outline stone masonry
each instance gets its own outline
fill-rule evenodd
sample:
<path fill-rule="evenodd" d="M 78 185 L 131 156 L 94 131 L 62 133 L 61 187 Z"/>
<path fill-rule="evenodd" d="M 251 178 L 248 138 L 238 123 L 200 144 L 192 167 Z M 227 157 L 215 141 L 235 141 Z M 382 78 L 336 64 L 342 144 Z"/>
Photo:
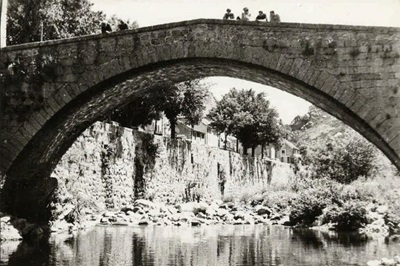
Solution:
<path fill-rule="evenodd" d="M 1 119 L 0 146 L 0 172 L 7 175 L 5 187 L 14 187 L 25 179 L 47 179 L 59 160 L 76 138 L 99 117 L 143 93 L 149 93 L 153 86 L 167 81 L 176 82 L 209 76 L 226 76 L 245 79 L 281 89 L 303 98 L 332 114 L 359 132 L 383 151 L 400 170 L 400 28 L 299 24 L 289 23 L 273 24 L 241 21 L 209 20 L 200 19 L 119 32 L 7 47 L 0 50 Z"/>

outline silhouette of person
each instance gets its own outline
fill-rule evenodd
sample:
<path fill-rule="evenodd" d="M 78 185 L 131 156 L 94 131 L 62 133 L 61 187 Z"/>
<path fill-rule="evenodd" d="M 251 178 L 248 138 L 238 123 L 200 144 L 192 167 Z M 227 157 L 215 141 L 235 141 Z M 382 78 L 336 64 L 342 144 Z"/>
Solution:
<path fill-rule="evenodd" d="M 251 13 L 250 15 L 249 10 L 246 6 L 244 9 L 243 7 L 243 11 L 241 19 L 247 21 L 249 21 L 251 17 Z"/>
<path fill-rule="evenodd" d="M 119 22 L 118 26 L 119 30 L 127 30 L 128 29 L 128 25 L 122 20 L 119 20 Z"/>
<path fill-rule="evenodd" d="M 101 25 L 101 29 L 102 33 L 105 33 L 112 32 L 112 30 L 110 24 L 109 24 L 106 22 L 102 22 Z"/>
<path fill-rule="evenodd" d="M 261 21 L 263 20 L 268 21 L 266 14 L 262 11 L 259 11 L 259 13 L 256 18 L 256 21 Z"/>
<path fill-rule="evenodd" d="M 233 19 L 234 19 L 234 14 L 230 12 L 232 11 L 228 8 L 226 11 L 226 12 L 223 17 L 224 20 Z"/>
<path fill-rule="evenodd" d="M 274 23 L 278 23 L 282 20 L 280 20 L 280 16 L 273 11 L 270 11 L 270 22 Z"/>

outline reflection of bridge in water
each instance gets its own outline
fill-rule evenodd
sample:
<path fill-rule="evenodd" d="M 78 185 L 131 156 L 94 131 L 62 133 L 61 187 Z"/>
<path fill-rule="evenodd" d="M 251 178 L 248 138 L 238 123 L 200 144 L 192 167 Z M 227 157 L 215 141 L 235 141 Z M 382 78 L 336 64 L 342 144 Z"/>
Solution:
<path fill-rule="evenodd" d="M 25 211 L 33 213 L 40 209 L 31 202 L 45 202 L 39 192 L 48 195 L 57 183 L 48 178 L 60 158 L 79 135 L 99 117 L 118 106 L 123 105 L 142 93 L 148 92 L 152 86 L 168 81 L 176 82 L 208 76 L 227 76 L 249 80 L 281 89 L 303 98 L 320 107 L 349 125 L 363 135 L 385 153 L 400 170 L 400 29 L 396 28 L 295 24 L 283 23 L 276 25 L 240 21 L 194 20 L 107 34 L 7 47 L 0 51 L 0 71 L 2 75 L 0 152 L 1 160 L 0 172 L 7 174 L 4 197 L 11 213 L 25 215 Z M 24 212 L 19 209 L 26 204 Z"/>

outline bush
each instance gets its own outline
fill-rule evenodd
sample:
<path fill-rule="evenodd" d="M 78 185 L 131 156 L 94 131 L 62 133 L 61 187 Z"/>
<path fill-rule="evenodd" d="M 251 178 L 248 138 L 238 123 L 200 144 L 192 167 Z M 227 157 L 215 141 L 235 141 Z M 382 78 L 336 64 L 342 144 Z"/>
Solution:
<path fill-rule="evenodd" d="M 323 223 L 329 223 L 327 222 L 335 223 L 338 230 L 345 231 L 350 231 L 355 230 L 360 228 L 367 223 L 367 212 L 365 207 L 368 203 L 354 200 L 344 203 L 343 206 L 334 205 L 324 210 L 324 214 L 322 218 Z"/>
<path fill-rule="evenodd" d="M 365 140 L 358 137 L 354 137 L 346 142 L 342 142 L 336 139 L 317 151 L 314 160 L 315 172 L 316 176 L 322 176 L 330 178 L 344 184 L 348 184 L 362 176 L 370 176 L 374 167 L 373 163 L 376 157 L 375 150 L 372 145 Z"/>
<path fill-rule="evenodd" d="M 323 212 L 324 208 L 331 204 L 333 195 L 328 190 L 311 188 L 305 190 L 301 192 L 297 198 L 293 199 L 291 209 L 290 217 L 290 221 L 294 224 L 306 226 L 309 226 L 313 224 L 319 215 L 320 216 Z"/>
<path fill-rule="evenodd" d="M 263 194 L 264 198 L 263 203 L 261 203 L 265 206 L 278 210 L 278 211 L 287 209 L 291 204 L 293 199 L 297 196 L 297 194 L 293 192 L 289 191 L 271 191 Z"/>

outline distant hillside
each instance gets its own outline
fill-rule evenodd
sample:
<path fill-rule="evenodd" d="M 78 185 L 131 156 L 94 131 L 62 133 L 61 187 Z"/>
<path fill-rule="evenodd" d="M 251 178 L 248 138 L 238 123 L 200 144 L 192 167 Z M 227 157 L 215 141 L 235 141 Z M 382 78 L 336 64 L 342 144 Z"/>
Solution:
<path fill-rule="evenodd" d="M 292 131 L 291 140 L 299 147 L 306 147 L 308 153 L 312 153 L 319 147 L 324 147 L 327 143 L 335 141 L 346 140 L 354 137 L 365 138 L 357 132 L 339 120 L 320 109 L 314 106 L 311 106 L 308 113 L 303 116 L 296 116 L 290 125 Z M 375 148 L 377 156 L 376 165 L 385 168 L 395 169 L 394 167 L 384 154 L 377 148 Z"/>
<path fill-rule="evenodd" d="M 301 146 L 310 144 L 316 142 L 326 142 L 327 140 L 345 135 L 359 134 L 339 120 L 318 108 L 314 106 L 311 106 L 308 113 L 303 116 L 296 116 L 290 125 L 290 127 L 294 133 L 293 140 L 297 145 Z"/>

